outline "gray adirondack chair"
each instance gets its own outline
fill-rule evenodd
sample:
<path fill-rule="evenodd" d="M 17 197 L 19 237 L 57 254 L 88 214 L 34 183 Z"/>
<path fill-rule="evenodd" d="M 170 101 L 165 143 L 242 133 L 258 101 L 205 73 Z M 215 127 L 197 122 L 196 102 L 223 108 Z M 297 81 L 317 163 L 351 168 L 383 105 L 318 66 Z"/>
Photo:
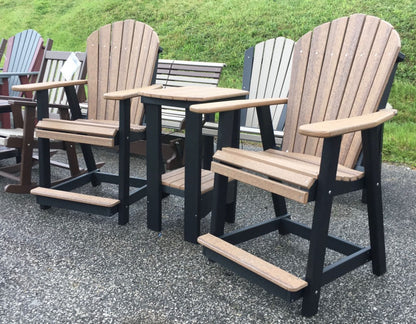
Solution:
<path fill-rule="evenodd" d="M 289 88 L 294 41 L 284 37 L 278 37 L 261 42 L 246 50 L 244 60 L 243 83 L 242 89 L 250 92 L 248 96 L 249 99 L 277 97 L 287 97 Z M 241 109 L 240 134 L 240 139 L 261 142 L 259 125 L 254 108 Z M 281 143 L 286 115 L 286 104 L 271 105 L 272 120 L 275 137 L 277 142 Z M 218 124 L 212 121 L 204 123 L 203 134 L 206 135 L 216 136 L 218 131 Z"/>
<path fill-rule="evenodd" d="M 219 149 L 215 154 L 211 169 L 216 173 L 211 228 L 211 234 L 205 234 L 198 239 L 208 258 L 234 270 L 289 301 L 303 298 L 302 315 L 309 316 L 316 315 L 322 286 L 366 263 L 371 261 L 373 273 L 379 276 L 386 272 L 381 185 L 381 167 L 382 127 L 384 122 L 392 118 L 397 112 L 393 109 L 378 109 L 393 77 L 401 45 L 399 35 L 390 24 L 378 18 L 361 14 L 349 16 L 319 26 L 299 39 L 294 48 L 292 73 L 288 98 L 261 99 L 194 106 L 193 110 L 202 113 L 220 111 L 220 125 L 225 118 L 234 119 L 238 109 L 255 106 L 260 124 L 264 151 L 256 152 L 230 147 L 230 136 L 238 131 L 229 126 L 219 130 Z M 275 217 L 269 221 L 224 235 L 224 221 L 227 217 L 225 195 L 229 178 L 247 183 L 272 193 Z M 294 234 L 310 241 L 305 277 L 301 278 L 239 248 L 236 244 L 277 230 L 282 234 Z M 333 196 L 366 189 L 369 229 L 369 247 L 363 247 L 328 234 Z M 287 103 L 287 111 L 282 150 L 276 149 L 268 105 Z M 315 202 L 311 227 L 292 220 L 286 209 L 285 198 L 302 203 Z M 327 248 L 344 255 L 335 263 L 325 266 L 325 253 Z M 355 166 L 362 150 L 364 157 L 364 170 L 356 170 Z"/>
<path fill-rule="evenodd" d="M 25 94 L 18 92 L 12 90 L 11 86 L 35 81 L 41 64 L 45 46 L 44 48 L 43 39 L 39 33 L 31 29 L 28 29 L 13 36 L 8 39 L 3 70 L 0 74 L 0 95 L 16 97 L 21 96 L 31 97 L 33 95 L 29 92 Z M 0 119 L 2 128 L 10 128 L 10 115 L 8 112 L 9 107 L 7 101 L 3 98 L 0 97 Z"/>

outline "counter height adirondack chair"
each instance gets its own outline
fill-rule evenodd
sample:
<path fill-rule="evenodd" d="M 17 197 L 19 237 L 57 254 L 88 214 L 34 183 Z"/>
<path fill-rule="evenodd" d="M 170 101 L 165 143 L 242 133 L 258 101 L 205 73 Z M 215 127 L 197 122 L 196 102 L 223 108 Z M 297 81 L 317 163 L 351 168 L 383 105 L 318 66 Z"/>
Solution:
<path fill-rule="evenodd" d="M 36 128 L 39 144 L 39 164 L 40 172 L 39 187 L 32 189 L 31 193 L 35 196 L 42 209 L 53 206 L 109 216 L 118 213 L 118 224 L 126 224 L 129 219 L 129 205 L 146 195 L 146 180 L 130 177 L 129 150 L 131 140 L 144 139 L 145 127 L 142 123 L 143 111 L 138 94 L 138 88 L 151 86 L 155 78 L 155 67 L 157 62 L 159 49 L 159 40 L 155 31 L 146 24 L 132 20 L 125 20 L 106 25 L 91 34 L 87 40 L 87 72 L 88 80 L 42 83 L 31 86 L 20 86 L 19 90 L 37 90 L 38 114 L 39 121 Z M 64 140 L 80 143 L 88 173 L 51 187 L 49 155 L 50 140 Z M 47 90 L 64 86 L 71 112 L 71 121 L 55 120 L 48 118 L 47 101 Z M 119 145 L 119 174 L 111 174 L 100 171 L 95 162 L 91 145 L 95 145 L 112 148 Z M 95 187 L 102 182 L 108 182 L 116 185 L 118 189 L 118 197 L 107 197 L 71 192 L 76 188 L 90 183 Z M 88 84 L 88 119 L 83 119 L 73 85 Z M 130 191 L 131 186 L 138 189 Z"/>
<path fill-rule="evenodd" d="M 288 98 L 238 101 L 217 104 L 195 105 L 190 110 L 202 113 L 220 111 L 219 149 L 215 154 L 211 169 L 216 173 L 214 191 L 211 232 L 197 238 L 207 257 L 254 281 L 266 289 L 290 301 L 303 298 L 302 315 L 313 316 L 317 311 L 322 286 L 366 263 L 371 261 L 374 274 L 378 276 L 386 272 L 386 268 L 381 189 L 381 135 L 383 123 L 397 114 L 395 109 L 377 110 L 394 68 L 401 47 L 399 35 L 390 24 L 378 18 L 361 14 L 356 14 L 321 25 L 299 39 L 294 46 L 291 81 Z M 272 193 L 275 217 L 269 221 L 224 235 L 224 223 L 226 207 L 225 195 L 228 177 L 244 182 Z M 281 235 L 292 233 L 310 241 L 305 277 L 300 278 L 240 248 L 237 244 L 277 230 Z M 370 246 L 365 248 L 328 234 L 333 196 L 366 188 Z M 233 121 L 239 108 L 256 106 L 260 125 L 264 150 L 258 152 L 241 150 L 230 146 L 227 139 L 234 131 L 226 121 Z M 269 105 L 287 103 L 287 113 L 282 150 L 275 149 Z M 302 203 L 315 202 L 311 227 L 295 222 L 287 212 L 285 198 Z M 345 256 L 332 264 L 324 266 L 326 248 L 336 251 Z M 354 168 L 362 148 L 364 159 L 364 171 L 359 171 Z"/>
<path fill-rule="evenodd" d="M 0 74 L 0 112 L 4 111 L 0 114 L 1 128 L 11 128 L 9 109 L 7 98 L 2 98 L 2 96 L 10 96 L 14 97 L 21 96 L 31 97 L 31 93 L 20 93 L 12 90 L 11 86 L 36 81 L 45 48 L 41 35 L 32 29 L 27 29 L 13 36 L 8 39 L 3 70 Z"/>
<path fill-rule="evenodd" d="M 36 122 L 36 101 L 37 98 L 36 93 L 33 98 L 22 98 L 10 97 L 8 101 L 11 107 L 14 123 L 14 127 L 9 129 L 0 128 L 0 144 L 7 149 L 17 149 L 19 159 L 15 165 L 8 165 L 0 168 L 0 175 L 16 182 L 5 185 L 5 191 L 12 193 L 29 193 L 29 191 L 38 185 L 32 181 L 32 166 L 35 161 L 33 154 L 34 150 L 37 146 L 37 139 L 34 135 L 34 130 Z M 49 50 L 51 46 L 47 45 L 38 77 L 36 82 L 55 82 L 65 80 L 60 70 L 72 52 L 56 51 Z M 55 114 L 57 118 L 66 119 L 70 118 L 68 103 L 65 93 L 62 88 L 56 88 L 49 90 L 48 101 L 49 111 Z M 51 164 L 60 167 L 66 168 L 70 170 L 70 177 L 74 177 L 82 172 L 79 167 L 74 144 L 61 141 L 53 141 L 50 146 L 54 149 L 61 149 L 65 150 L 68 158 L 68 165 L 51 160 Z M 86 52 L 79 52 L 75 54 L 82 65 L 75 71 L 71 79 L 75 80 L 84 79 L 86 75 Z M 85 93 L 84 86 L 76 86 L 76 93 L 77 97 L 81 102 L 85 100 Z M 18 171 L 19 175 L 15 175 Z"/>

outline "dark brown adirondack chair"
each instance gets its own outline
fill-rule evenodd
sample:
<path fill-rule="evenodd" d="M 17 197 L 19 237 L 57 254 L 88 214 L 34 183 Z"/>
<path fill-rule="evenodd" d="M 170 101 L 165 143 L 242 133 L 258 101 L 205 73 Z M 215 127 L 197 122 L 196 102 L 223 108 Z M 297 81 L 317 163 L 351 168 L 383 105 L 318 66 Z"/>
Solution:
<path fill-rule="evenodd" d="M 215 154 L 211 169 L 216 173 L 211 233 L 201 236 L 198 240 L 208 258 L 234 270 L 289 301 L 303 297 L 302 315 L 311 316 L 317 313 L 321 287 L 371 260 L 374 274 L 382 275 L 386 270 L 381 192 L 381 135 L 383 123 L 393 117 L 397 111 L 390 109 L 376 110 L 392 74 L 400 49 L 400 38 L 391 25 L 375 17 L 357 14 L 321 25 L 298 40 L 294 49 L 293 66 L 288 99 L 253 100 L 230 102 L 219 105 L 210 104 L 195 106 L 190 109 L 204 113 L 221 110 L 219 149 Z M 232 178 L 263 189 L 272 193 L 276 217 L 264 223 L 223 235 L 225 214 L 227 178 Z M 281 234 L 292 233 L 310 241 L 305 278 L 299 278 L 234 245 L 276 230 Z M 362 247 L 328 234 L 333 196 L 366 188 L 370 236 L 370 247 Z M 232 121 L 236 114 L 235 110 L 256 105 L 262 135 L 264 151 L 256 152 L 229 147 L 230 130 L 221 127 L 227 118 Z M 282 150 L 276 150 L 271 124 L 271 118 L 267 106 L 287 102 L 287 115 Z M 285 198 L 304 203 L 315 201 L 314 213 L 311 228 L 291 219 L 286 209 Z M 345 256 L 333 264 L 324 267 L 326 248 L 339 252 Z M 353 168 L 362 149 L 364 157 L 364 171 L 358 171 Z"/>
<path fill-rule="evenodd" d="M 19 90 L 37 90 L 38 114 L 39 121 L 36 127 L 36 133 L 39 139 L 39 152 L 40 186 L 32 190 L 42 208 L 54 206 L 110 216 L 118 212 L 120 225 L 128 222 L 130 204 L 144 197 L 146 193 L 145 180 L 129 177 L 129 152 L 130 142 L 145 137 L 145 127 L 141 123 L 143 111 L 138 95 L 138 88 L 150 86 L 155 78 L 155 67 L 158 59 L 159 39 L 153 29 L 143 23 L 132 20 L 126 20 L 107 25 L 92 33 L 87 40 L 88 74 L 88 119 L 82 119 L 81 112 L 73 86 L 87 83 L 87 81 L 57 82 L 23 86 L 18 87 Z M 88 172 L 80 176 L 52 187 L 51 184 L 49 154 L 50 140 L 65 140 L 80 143 Z M 48 119 L 47 98 L 48 89 L 64 87 L 71 110 L 71 121 Z M 92 151 L 91 144 L 110 148 L 119 145 L 119 174 L 115 175 L 102 172 L 97 168 Z M 103 182 L 107 182 L 118 185 L 118 197 L 109 198 L 71 192 L 74 188 L 90 183 L 95 186 Z M 139 188 L 129 193 L 130 186 Z M 114 100 L 120 100 L 119 108 Z"/>
<path fill-rule="evenodd" d="M 33 153 L 34 148 L 37 147 L 37 140 L 34 136 L 34 129 L 36 122 L 36 94 L 33 99 L 10 97 L 8 103 L 10 104 L 13 115 L 14 124 L 14 128 L 8 129 L 0 129 L 0 144 L 7 149 L 17 149 L 18 153 L 18 163 L 0 168 L 0 176 L 6 177 L 18 183 L 13 184 L 8 184 L 5 188 L 5 192 L 18 193 L 27 193 L 38 185 L 32 181 L 32 166 L 34 162 Z M 47 49 L 45 51 L 37 82 L 47 82 L 62 81 L 64 78 L 60 70 L 72 52 L 52 51 Z M 74 144 L 59 141 L 52 141 L 52 149 L 65 149 L 68 157 L 69 165 L 62 164 L 55 161 L 50 161 L 53 165 L 70 169 L 71 177 L 78 175 L 81 171 L 79 167 Z M 63 119 L 69 119 L 68 103 L 65 93 L 62 89 L 52 89 L 49 93 L 49 97 L 48 102 L 50 111 L 56 111 L 58 116 Z M 80 68 L 73 74 L 72 79 L 75 80 L 84 79 L 86 75 L 86 52 L 78 52 L 76 55 L 81 63 Z M 76 91 L 77 97 L 81 102 L 85 100 L 85 92 L 83 86 L 77 86 Z M 21 173 L 16 176 L 16 172 Z"/>
<path fill-rule="evenodd" d="M 31 29 L 20 32 L 8 39 L 3 71 L 0 75 L 0 112 L 1 128 L 10 128 L 10 108 L 7 102 L 1 96 L 10 96 L 15 97 L 22 96 L 31 97 L 32 93 L 20 93 L 12 90 L 12 86 L 36 81 L 45 48 L 42 37 L 35 31 Z M 52 41 L 49 45 L 52 46 Z"/>

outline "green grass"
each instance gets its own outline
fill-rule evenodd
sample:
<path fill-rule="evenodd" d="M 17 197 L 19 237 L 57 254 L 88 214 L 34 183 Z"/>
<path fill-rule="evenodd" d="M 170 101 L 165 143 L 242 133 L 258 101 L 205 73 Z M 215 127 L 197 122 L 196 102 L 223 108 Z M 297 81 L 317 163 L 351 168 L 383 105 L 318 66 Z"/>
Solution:
<path fill-rule="evenodd" d="M 0 37 L 6 38 L 24 29 L 31 28 L 54 40 L 54 50 L 85 50 L 85 40 L 90 33 L 106 23 L 131 18 L 146 22 L 154 28 L 159 35 L 163 49 L 162 58 L 225 62 L 227 66 L 220 82 L 221 86 L 241 88 L 243 57 L 245 49 L 263 40 L 279 36 L 289 37 L 295 40 L 318 25 L 336 18 L 359 12 L 377 16 L 391 23 L 398 31 L 402 40 L 402 51 L 406 56 L 406 60 L 399 66 L 389 102 L 400 111 L 395 120 L 386 126 L 384 161 L 404 163 L 416 167 L 415 146 L 416 131 L 415 127 L 416 59 L 416 0 L 395 1 L 391 0 L 285 0 L 164 0 L 75 0 L 71 1 L 51 0 L 0 0 L 0 7 L 3 13 L 0 28 Z"/>

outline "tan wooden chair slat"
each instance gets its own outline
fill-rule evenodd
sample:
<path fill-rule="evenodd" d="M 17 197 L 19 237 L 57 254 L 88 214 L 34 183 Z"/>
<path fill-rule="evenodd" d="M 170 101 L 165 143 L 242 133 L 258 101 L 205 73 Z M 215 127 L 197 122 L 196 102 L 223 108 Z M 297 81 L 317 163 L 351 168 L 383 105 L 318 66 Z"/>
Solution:
<path fill-rule="evenodd" d="M 308 191 L 301 190 L 291 186 L 281 183 L 253 174 L 240 170 L 236 168 L 232 167 L 213 161 L 211 164 L 211 171 L 245 183 L 267 191 L 279 195 L 286 197 L 301 203 L 307 203 L 309 195 Z"/>
<path fill-rule="evenodd" d="M 87 73 L 88 77 L 88 88 L 97 89 L 99 80 L 98 78 L 99 64 L 98 55 L 99 57 L 99 48 L 98 46 L 99 42 L 99 38 L 98 31 L 95 31 L 88 37 L 87 42 L 87 51 L 88 55 L 98 59 L 90 60 L 88 63 Z M 98 96 L 97 91 L 88 91 L 88 118 L 93 119 L 98 119 L 97 112 L 98 102 L 97 104 Z"/>
<path fill-rule="evenodd" d="M 31 190 L 31 194 L 53 198 L 65 198 L 66 200 L 83 203 L 106 207 L 112 207 L 116 206 L 119 202 L 119 200 L 110 198 L 100 197 L 83 194 L 58 190 L 51 189 L 49 188 L 37 187 Z"/>
<path fill-rule="evenodd" d="M 105 125 L 102 127 L 96 125 L 74 121 L 75 122 L 69 121 L 65 121 L 61 122 L 61 120 L 46 119 L 38 122 L 37 129 L 53 130 L 57 131 L 61 131 L 67 133 L 77 133 L 91 135 L 96 135 L 106 137 L 114 137 L 117 132 L 117 128 L 113 127 L 109 127 L 109 125 Z"/>
<path fill-rule="evenodd" d="M 258 274 L 264 278 L 288 291 L 295 292 L 301 290 L 309 284 L 302 279 L 295 276 L 272 264 L 241 249 L 211 234 L 206 234 L 198 237 L 198 243 L 216 252 L 250 270 Z"/>
<path fill-rule="evenodd" d="M 114 138 L 110 137 L 95 136 L 83 134 L 83 135 L 78 134 L 53 131 L 38 129 L 35 131 L 35 135 L 39 138 L 47 138 L 51 140 L 69 141 L 70 142 L 87 144 L 96 145 L 107 147 L 114 147 L 115 143 Z"/>
<path fill-rule="evenodd" d="M 248 158 L 254 161 L 263 163 L 307 176 L 316 179 L 319 173 L 320 161 L 320 157 L 310 156 L 312 159 L 307 159 L 308 155 L 303 155 L 303 159 L 299 159 L 293 158 L 289 152 L 283 152 L 276 150 L 270 149 L 266 151 L 247 151 L 230 148 L 224 148 L 221 152 L 228 152 L 240 156 Z M 336 179 L 340 181 L 354 181 L 364 176 L 363 172 L 362 172 L 339 165 L 337 173 Z M 259 171 L 269 176 L 265 171 Z M 258 168 L 261 170 L 261 167 Z"/>
<path fill-rule="evenodd" d="M 214 154 L 214 159 L 225 163 L 239 167 L 262 174 L 269 177 L 276 178 L 276 177 L 280 180 L 308 189 L 312 186 L 315 180 L 316 176 L 311 174 L 305 175 L 291 170 L 288 165 L 280 163 L 270 163 L 271 159 L 268 160 L 255 152 L 251 151 L 245 151 L 237 149 L 225 149 L 218 151 Z"/>
<path fill-rule="evenodd" d="M 330 53 L 325 52 L 325 56 L 323 62 L 321 74 L 327 76 L 321 80 L 320 80 L 317 92 L 312 115 L 311 122 L 316 122 L 324 119 L 327 110 L 329 98 L 331 97 L 334 76 L 336 75 L 339 53 L 341 51 L 343 38 L 338 35 L 344 34 L 347 21 L 347 19 L 338 19 L 330 23 L 331 27 L 329 31 L 327 44 L 331 49 Z M 317 151 L 318 139 L 307 137 L 305 154 L 315 155 Z"/>
<path fill-rule="evenodd" d="M 310 167 L 314 166 L 319 173 L 319 167 L 321 163 L 321 158 L 312 155 L 302 154 L 290 152 L 283 152 L 278 150 L 270 149 L 263 152 L 262 154 L 269 155 L 278 156 L 283 159 L 285 159 L 291 163 L 297 163 L 304 162 Z M 354 181 L 360 179 L 364 176 L 364 172 L 349 168 L 348 168 L 338 163 L 337 176 L 336 180 L 341 181 Z"/>
<path fill-rule="evenodd" d="M 185 175 L 184 168 L 180 168 L 169 172 L 162 175 L 162 185 L 177 189 L 184 190 L 185 186 Z M 203 194 L 213 189 L 214 182 L 214 173 L 208 170 L 201 169 L 201 193 Z"/>
<path fill-rule="evenodd" d="M 129 34 L 129 25 L 121 20 L 112 24 L 111 37 L 111 46 L 107 48 L 112 51 L 108 54 L 111 59 L 103 58 L 109 62 L 109 66 L 108 70 L 104 70 L 108 75 L 107 80 L 103 80 L 106 87 L 101 93 L 115 92 L 118 88 L 120 89 L 125 89 L 125 80 L 120 76 L 125 75 L 125 70 L 128 68 L 125 63 L 127 61 L 120 59 L 124 52 L 123 45 L 123 38 L 126 38 Z M 103 119 L 110 120 L 115 120 L 119 114 L 115 112 L 117 102 L 113 100 L 105 100 L 105 114 Z"/>
<path fill-rule="evenodd" d="M 301 97 L 297 94 L 301 93 L 301 88 L 304 83 L 306 67 L 308 60 L 308 50 L 310 43 L 311 33 L 308 33 L 297 41 L 294 47 L 294 57 L 296 57 L 296 61 L 293 61 L 292 66 L 290 89 L 288 99 L 292 106 L 299 107 L 301 102 Z M 295 138 L 293 130 L 297 130 L 299 116 L 299 112 L 296 108 L 293 112 L 288 102 L 288 111 L 285 124 L 285 134 L 282 145 L 282 150 L 293 151 L 295 140 Z"/>

